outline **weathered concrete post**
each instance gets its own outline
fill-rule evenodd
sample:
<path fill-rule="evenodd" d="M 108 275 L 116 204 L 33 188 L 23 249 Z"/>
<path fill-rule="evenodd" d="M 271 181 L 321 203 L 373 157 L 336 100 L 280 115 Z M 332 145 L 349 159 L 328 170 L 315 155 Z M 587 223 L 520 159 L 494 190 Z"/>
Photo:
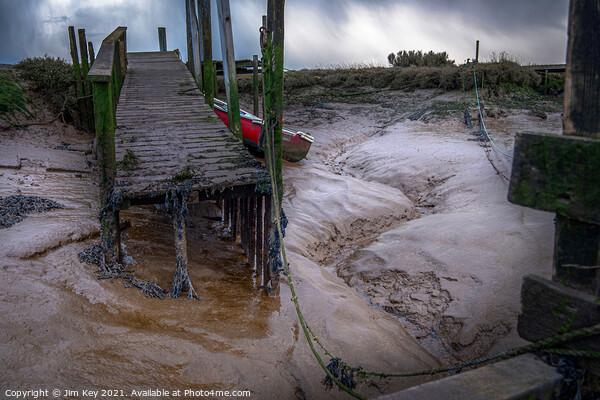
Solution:
<path fill-rule="evenodd" d="M 571 0 L 570 4 L 567 61 L 564 102 L 564 135 L 532 134 L 517 134 L 509 195 L 509 200 L 515 203 L 541 210 L 556 212 L 556 224 L 553 269 L 553 282 L 534 276 L 525 277 L 522 289 L 522 312 L 519 318 L 519 335 L 528 340 L 537 340 L 600 323 L 600 310 L 595 302 L 600 292 L 600 194 L 600 79 L 600 41 L 600 3 L 595 0 Z M 600 351 L 600 340 L 598 336 L 572 344 L 576 348 Z M 591 361 L 589 367 L 595 374 L 600 375 L 600 361 Z"/>
<path fill-rule="evenodd" d="M 219 20 L 224 75 L 228 109 L 229 127 L 236 137 L 242 140 L 241 120 L 238 93 L 238 87 L 236 77 L 236 68 L 230 8 L 229 0 L 217 0 L 217 5 Z"/>
<path fill-rule="evenodd" d="M 204 76 L 203 86 L 205 97 L 205 102 L 212 108 L 214 108 L 214 96 L 215 96 L 213 79 L 216 74 L 213 63 L 212 56 L 212 40 L 211 17 L 211 13 L 210 0 L 201 0 L 200 9 L 202 33 L 203 45 L 203 55 L 204 59 L 203 68 Z"/>
<path fill-rule="evenodd" d="M 164 27 L 158 27 L 159 50 L 162 52 L 166 52 L 167 50 L 166 30 L 166 28 Z"/>

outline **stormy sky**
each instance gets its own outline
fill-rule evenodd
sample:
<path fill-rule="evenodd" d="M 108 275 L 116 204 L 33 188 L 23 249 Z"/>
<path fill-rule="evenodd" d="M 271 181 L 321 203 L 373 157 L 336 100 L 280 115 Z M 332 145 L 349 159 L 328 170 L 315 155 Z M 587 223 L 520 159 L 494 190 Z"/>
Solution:
<path fill-rule="evenodd" d="M 360 65 L 387 65 L 387 54 L 401 50 L 447 51 L 458 64 L 474 57 L 476 40 L 480 40 L 480 60 L 486 61 L 492 53 L 508 52 L 523 63 L 565 63 L 568 0 L 287 0 L 285 18 L 285 67 L 292 69 Z M 103 38 L 119 25 L 127 26 L 128 51 L 158 51 L 157 26 L 166 26 L 168 50 L 179 48 L 186 60 L 185 12 L 183 0 L 0 0 L 0 63 L 14 63 L 24 58 L 47 54 L 69 59 L 67 27 L 85 28 L 88 41 L 92 41 L 97 52 Z M 260 54 L 258 29 L 266 9 L 266 0 L 230 0 L 236 58 L 251 58 L 253 54 Z M 213 58 L 220 59 L 219 32 L 216 17 L 216 3 L 212 0 L 213 24 Z"/>

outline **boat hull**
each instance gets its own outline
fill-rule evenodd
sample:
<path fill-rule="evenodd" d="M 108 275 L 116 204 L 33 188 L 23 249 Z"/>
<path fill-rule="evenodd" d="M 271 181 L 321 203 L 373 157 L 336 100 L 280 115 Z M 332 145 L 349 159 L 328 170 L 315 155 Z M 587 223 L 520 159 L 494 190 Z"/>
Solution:
<path fill-rule="evenodd" d="M 305 158 L 313 141 L 306 134 L 298 132 L 293 132 L 283 128 L 282 137 L 282 148 L 283 158 L 289 161 L 296 162 Z M 255 151 L 262 152 L 259 145 L 260 135 L 263 128 L 262 120 L 248 113 L 241 111 L 241 120 L 243 139 L 244 145 Z M 228 114 L 225 107 L 215 104 L 214 110 L 217 115 L 228 128 L 229 124 Z"/>

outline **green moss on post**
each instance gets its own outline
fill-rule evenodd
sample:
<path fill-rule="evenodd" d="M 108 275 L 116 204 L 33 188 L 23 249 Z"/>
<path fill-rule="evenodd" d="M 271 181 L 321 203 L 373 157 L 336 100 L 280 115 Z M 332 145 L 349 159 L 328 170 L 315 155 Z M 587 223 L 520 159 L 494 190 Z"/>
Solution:
<path fill-rule="evenodd" d="M 100 171 L 101 215 L 102 243 L 105 249 L 105 259 L 106 263 L 119 262 L 121 258 L 120 247 L 119 214 L 110 203 L 110 195 L 114 184 L 116 167 L 114 134 L 115 122 L 113 103 L 113 82 L 93 82 L 94 113 L 97 142 L 97 152 Z"/>

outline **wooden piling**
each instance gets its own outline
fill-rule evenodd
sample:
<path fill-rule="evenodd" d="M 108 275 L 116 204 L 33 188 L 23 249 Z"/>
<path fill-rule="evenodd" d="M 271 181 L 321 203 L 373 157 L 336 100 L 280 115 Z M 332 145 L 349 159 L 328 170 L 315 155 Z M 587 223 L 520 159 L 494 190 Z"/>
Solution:
<path fill-rule="evenodd" d="M 232 241 L 236 241 L 237 239 L 238 227 L 238 199 L 233 199 L 231 202 L 231 226 L 230 224 L 231 237 Z"/>
<path fill-rule="evenodd" d="M 81 69 L 79 61 L 79 56 L 77 50 L 77 46 L 74 27 L 69 25 L 68 30 L 70 46 L 70 51 L 75 79 L 75 85 L 79 114 L 78 112 L 80 128 L 87 129 L 89 126 L 89 119 L 88 121 L 89 114 L 85 100 L 85 94 Z"/>
<path fill-rule="evenodd" d="M 263 210 L 264 197 L 262 196 L 257 198 L 256 207 L 256 269 L 257 274 L 261 277 L 261 285 L 265 283 L 262 281 L 264 266 L 263 250 L 264 242 L 264 236 L 263 223 L 264 219 Z"/>
<path fill-rule="evenodd" d="M 192 42 L 194 66 L 193 73 L 196 82 L 199 88 L 202 90 L 203 83 L 202 78 L 201 61 L 200 46 L 199 27 L 198 20 L 196 12 L 196 8 L 194 0 L 190 0 L 190 5 L 191 26 L 192 34 Z"/>
<path fill-rule="evenodd" d="M 240 201 L 240 243 L 243 250 L 247 256 L 247 250 L 246 246 L 247 242 L 246 237 L 247 239 L 247 198 L 241 198 Z"/>
<path fill-rule="evenodd" d="M 165 27 L 158 27 L 158 33 L 159 47 L 159 51 L 163 52 L 167 51 L 166 29 Z"/>
<path fill-rule="evenodd" d="M 476 53 L 474 62 L 477 63 L 478 63 L 479 51 L 479 40 L 477 40 L 476 43 Z"/>
<path fill-rule="evenodd" d="M 229 0 L 217 0 L 217 7 L 218 11 L 222 53 L 226 94 L 228 107 L 229 128 L 235 136 L 242 140 L 241 120 L 238 93 L 238 87 L 236 79 L 236 68 L 230 8 Z"/>
<path fill-rule="evenodd" d="M 218 80 L 217 74 L 216 61 L 213 61 L 213 69 L 214 73 L 213 77 L 214 81 L 214 97 L 219 97 L 219 93 Z"/>
<path fill-rule="evenodd" d="M 258 68 L 258 55 L 253 55 L 253 109 L 254 115 L 259 116 L 259 91 Z"/>
<path fill-rule="evenodd" d="M 94 62 L 95 62 L 95 55 L 94 51 L 93 44 L 92 42 L 88 42 L 88 49 L 90 61 L 90 68 L 92 67 Z"/>
<path fill-rule="evenodd" d="M 203 85 L 206 103 L 212 108 L 214 108 L 214 104 L 215 90 L 213 80 L 216 79 L 216 73 L 212 58 L 212 41 L 211 18 L 211 13 L 210 0 L 201 0 L 199 10 L 201 22 L 203 49 L 203 76 L 204 80 Z"/>
<path fill-rule="evenodd" d="M 191 18 L 190 2 L 194 0 L 185 0 L 186 14 L 186 27 L 187 49 L 187 66 L 192 75 L 194 70 L 193 47 L 192 26 Z"/>
<path fill-rule="evenodd" d="M 270 246 L 272 246 L 274 237 L 273 235 L 274 231 L 271 217 L 272 211 L 272 196 L 269 195 L 265 197 L 263 220 L 264 232 L 263 230 L 264 245 L 263 284 L 267 289 L 268 296 L 271 296 L 272 290 L 271 291 L 272 286 L 271 279 L 272 281 L 272 276 L 271 272 L 272 262 L 270 255 Z"/>
<path fill-rule="evenodd" d="M 250 197 L 249 200 L 249 243 L 248 241 L 249 252 L 248 257 L 251 265 L 256 271 L 256 257 L 255 259 L 256 251 L 256 232 L 257 210 L 257 197 Z"/>
<path fill-rule="evenodd" d="M 89 70 L 88 54 L 87 47 L 87 41 L 85 33 L 85 29 L 81 28 L 82 29 L 78 29 L 79 45 L 81 60 L 82 73 L 82 77 L 84 82 Z"/>

